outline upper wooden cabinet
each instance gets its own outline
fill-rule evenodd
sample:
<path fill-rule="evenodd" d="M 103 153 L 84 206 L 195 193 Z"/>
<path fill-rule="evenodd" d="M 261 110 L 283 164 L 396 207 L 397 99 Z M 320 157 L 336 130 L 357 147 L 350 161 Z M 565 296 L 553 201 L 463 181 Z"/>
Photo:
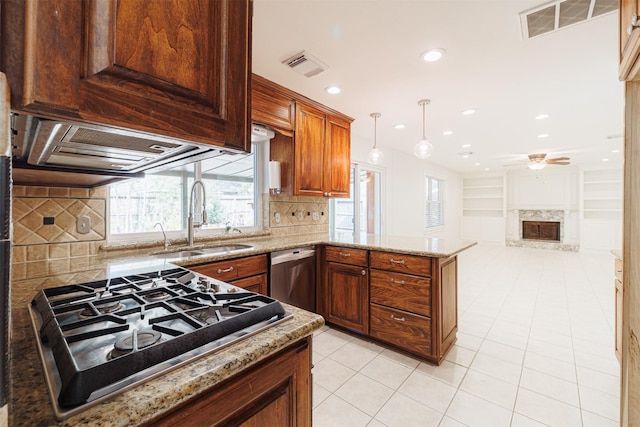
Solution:
<path fill-rule="evenodd" d="M 207 144 L 249 150 L 250 106 L 249 102 L 252 0 L 124 0 L 112 1 L 90 0 L 64 0 L 28 1 L 8 0 L 2 2 L 2 69 L 7 73 L 11 88 L 12 109 L 45 117 L 91 122 L 170 136 Z"/>
<path fill-rule="evenodd" d="M 635 80 L 639 77 L 640 65 L 639 56 L 640 58 L 640 0 L 620 0 L 619 19 L 619 37 L 620 61 L 619 76 L 620 80 Z"/>
<path fill-rule="evenodd" d="M 350 125 L 353 119 L 326 107 L 261 77 L 254 75 L 252 93 L 252 118 L 254 122 L 261 123 L 274 129 L 279 132 L 271 142 L 270 158 L 281 163 L 281 180 L 283 195 L 331 197 L 349 197 L 350 191 Z"/>

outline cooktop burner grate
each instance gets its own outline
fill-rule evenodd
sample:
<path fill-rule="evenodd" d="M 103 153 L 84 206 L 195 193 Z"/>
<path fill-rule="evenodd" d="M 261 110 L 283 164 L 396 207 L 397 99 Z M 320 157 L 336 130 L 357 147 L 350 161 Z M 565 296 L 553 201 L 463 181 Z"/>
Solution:
<path fill-rule="evenodd" d="M 200 277 L 183 267 L 80 284 L 41 290 L 31 303 L 30 312 L 38 338 L 39 350 L 53 397 L 59 406 L 56 411 L 59 419 L 69 410 L 112 394 L 168 369 L 166 365 L 173 366 L 184 363 L 289 317 L 279 302 L 266 296 L 245 291 L 220 282 L 220 293 L 200 284 Z"/>

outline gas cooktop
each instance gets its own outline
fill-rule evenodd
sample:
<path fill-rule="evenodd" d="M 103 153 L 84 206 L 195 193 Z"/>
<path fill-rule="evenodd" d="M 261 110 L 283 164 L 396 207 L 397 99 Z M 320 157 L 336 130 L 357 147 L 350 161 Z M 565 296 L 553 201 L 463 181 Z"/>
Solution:
<path fill-rule="evenodd" d="M 277 300 L 258 294 L 249 292 L 176 266 L 174 268 L 43 290 L 38 293 L 30 305 L 30 312 L 47 381 L 57 417 L 63 419 L 124 390 L 262 330 L 291 317 Z"/>

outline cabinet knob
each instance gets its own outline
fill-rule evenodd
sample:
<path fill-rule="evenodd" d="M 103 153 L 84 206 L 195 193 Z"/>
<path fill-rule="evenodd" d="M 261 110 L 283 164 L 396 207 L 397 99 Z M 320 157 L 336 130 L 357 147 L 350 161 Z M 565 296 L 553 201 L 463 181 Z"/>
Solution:
<path fill-rule="evenodd" d="M 226 269 L 218 269 L 217 272 L 218 274 L 225 273 L 233 271 L 233 266 L 230 267 Z"/>
<path fill-rule="evenodd" d="M 324 192 L 323 195 L 323 196 L 328 197 L 328 192 Z"/>
<path fill-rule="evenodd" d="M 362 276 L 366 275 L 366 270 L 363 269 L 361 272 L 361 275 L 364 275 Z"/>

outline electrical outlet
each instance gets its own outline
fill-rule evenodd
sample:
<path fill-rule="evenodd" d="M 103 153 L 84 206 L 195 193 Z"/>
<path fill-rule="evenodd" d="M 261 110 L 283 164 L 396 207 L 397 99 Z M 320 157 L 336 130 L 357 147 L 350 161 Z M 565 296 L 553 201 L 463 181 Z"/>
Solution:
<path fill-rule="evenodd" d="M 299 212 L 298 211 L 297 216 L 298 221 L 303 221 L 304 217 L 303 212 Z"/>
<path fill-rule="evenodd" d="M 89 216 L 83 215 L 81 215 L 77 217 L 77 223 L 76 221 L 77 228 L 77 232 L 80 234 L 88 234 L 91 230 L 91 220 Z"/>
<path fill-rule="evenodd" d="M 312 220 L 314 221 L 318 221 L 319 219 L 319 213 L 317 212 L 313 212 L 312 215 Z"/>
<path fill-rule="evenodd" d="M 279 212 L 276 212 L 274 215 L 274 219 L 275 223 L 279 224 L 281 220 L 281 216 Z"/>

